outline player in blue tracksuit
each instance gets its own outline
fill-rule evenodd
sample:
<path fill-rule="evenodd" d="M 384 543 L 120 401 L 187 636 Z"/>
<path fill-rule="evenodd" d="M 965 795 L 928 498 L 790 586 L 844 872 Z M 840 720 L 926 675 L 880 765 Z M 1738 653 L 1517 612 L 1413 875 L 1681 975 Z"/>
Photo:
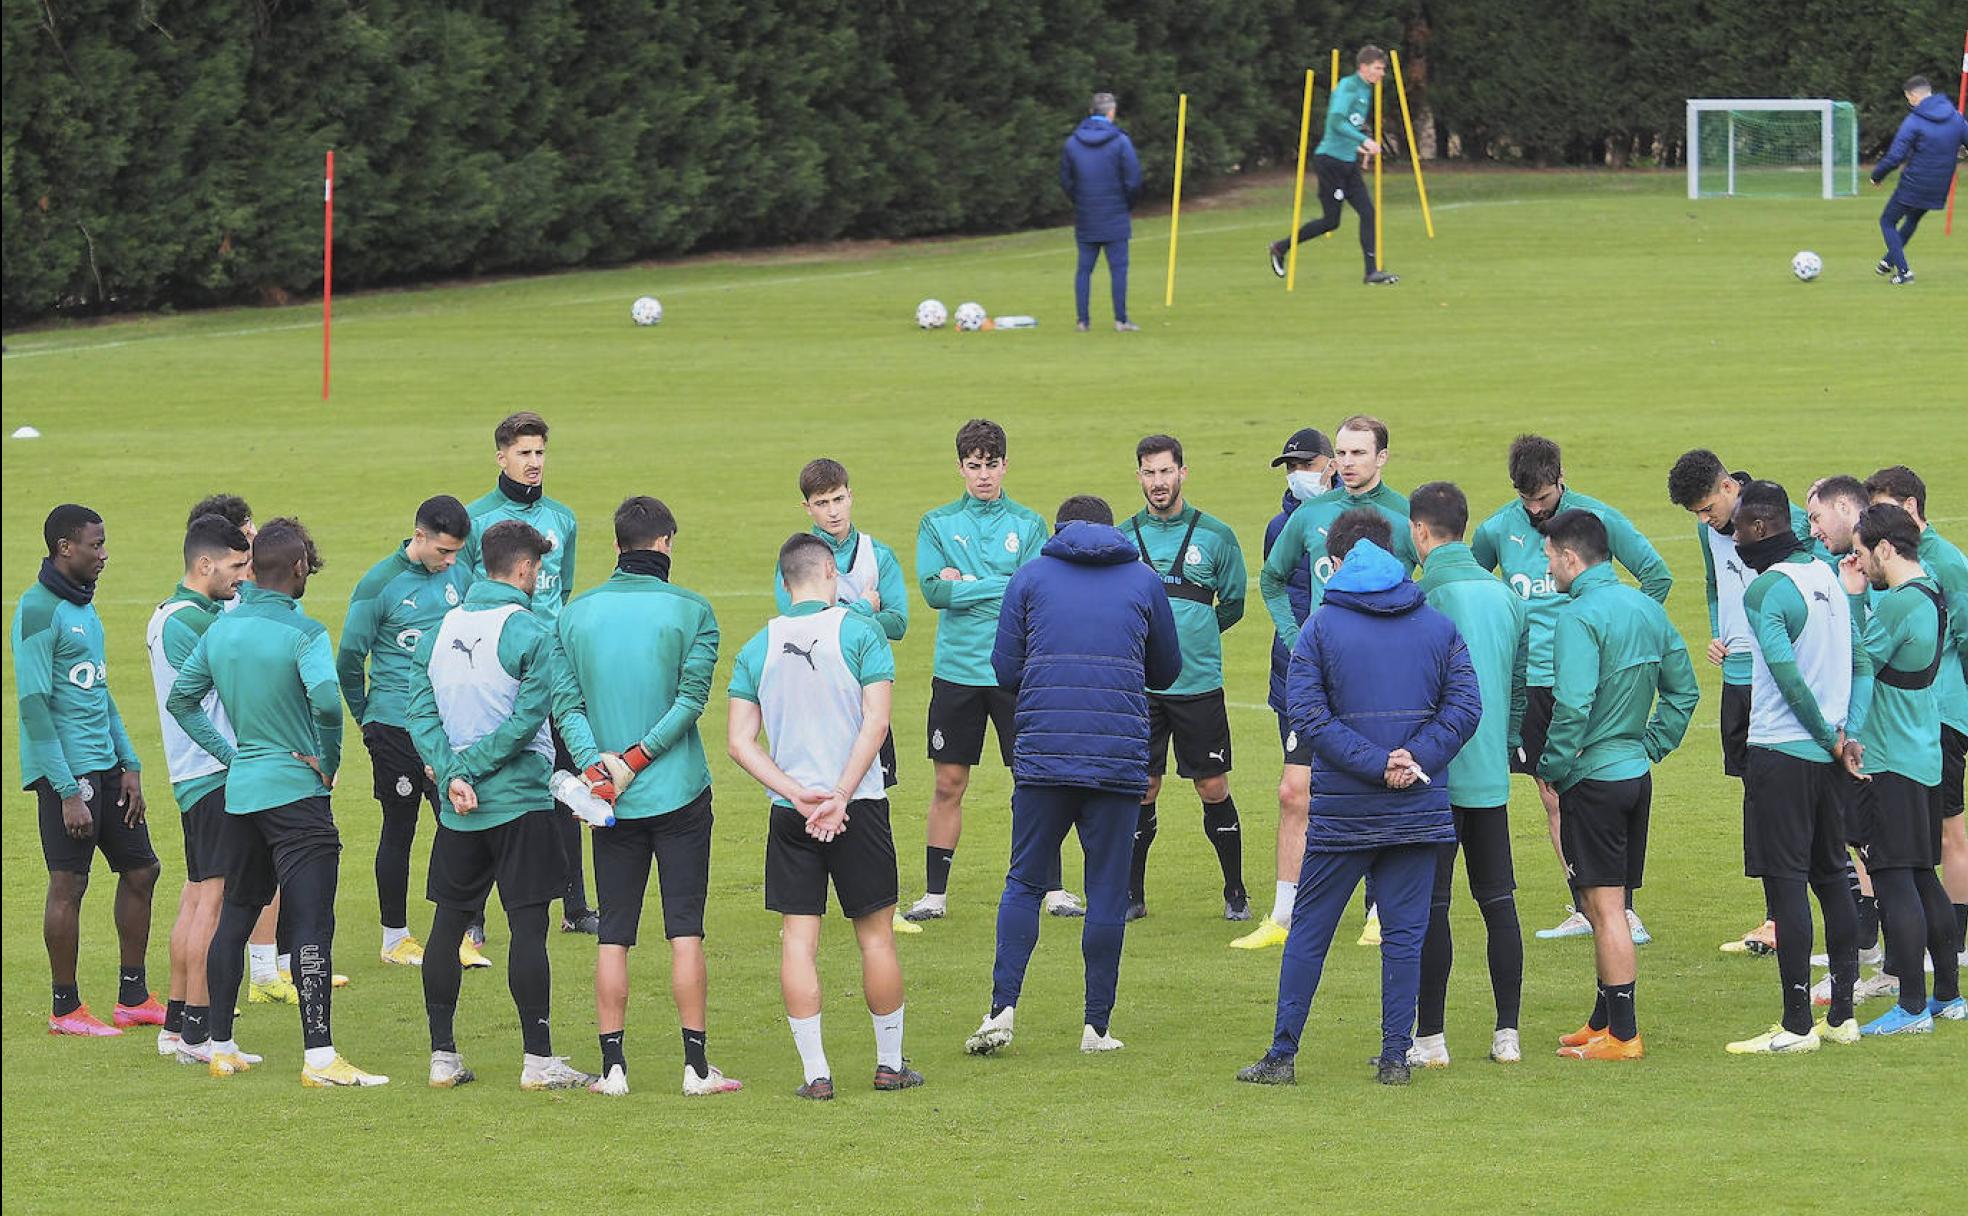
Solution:
<path fill-rule="evenodd" d="M 1911 283 L 1914 277 L 1906 259 L 1905 249 L 1926 211 L 1945 208 L 1960 148 L 1968 142 L 1968 122 L 1945 97 L 1935 93 L 1927 77 L 1914 75 L 1902 87 L 1912 112 L 1903 121 L 1889 149 L 1869 176 L 1876 187 L 1898 166 L 1900 181 L 1878 220 L 1885 240 L 1885 255 L 1875 269 L 1881 275 L 1891 274 L 1893 284 Z"/>
<path fill-rule="evenodd" d="M 1129 240 L 1131 236 L 1130 210 L 1142 187 L 1142 169 L 1129 136 L 1115 122 L 1116 100 L 1110 92 L 1093 95 L 1088 116 L 1065 141 L 1059 162 L 1060 187 L 1073 202 L 1079 256 L 1074 280 L 1078 330 L 1089 329 L 1090 285 L 1093 267 L 1104 249 L 1108 260 L 1115 330 L 1126 332 L 1140 328 L 1128 320 L 1126 302 Z"/>

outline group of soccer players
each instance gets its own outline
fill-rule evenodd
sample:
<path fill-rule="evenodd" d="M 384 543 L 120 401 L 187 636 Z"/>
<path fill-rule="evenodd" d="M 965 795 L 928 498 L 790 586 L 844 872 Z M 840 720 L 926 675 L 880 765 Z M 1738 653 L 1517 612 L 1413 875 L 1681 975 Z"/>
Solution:
<path fill-rule="evenodd" d="M 408 538 L 357 582 L 337 650 L 300 602 L 322 558 L 298 519 L 256 521 L 236 496 L 203 499 L 187 520 L 183 575 L 145 635 L 186 860 L 166 1004 L 150 994 L 144 967 L 157 862 L 135 753 L 108 685 L 102 626 L 90 602 L 108 556 L 103 519 L 83 506 L 56 507 L 44 526 L 48 556 L 13 619 L 24 786 L 36 790 L 49 882 L 45 929 L 53 981 L 52 1033 L 102 1036 L 156 1024 L 160 1053 L 229 1077 L 261 1063 L 232 1037 L 244 958 L 251 961 L 250 1001 L 299 1005 L 308 1086 L 384 1084 L 337 1053 L 332 1038 L 334 907 L 342 839 L 329 805 L 341 763 L 343 708 L 361 725 L 382 817 L 375 862 L 383 962 L 421 966 L 435 1088 L 473 1080 L 452 1031 L 463 967 L 485 967 L 483 904 L 495 884 L 511 925 L 507 977 L 522 1031 L 521 1088 L 627 1093 L 628 964 L 654 863 L 690 1095 L 740 1089 L 707 1060 L 704 919 L 712 834 L 711 779 L 697 723 L 710 698 L 721 636 L 709 602 L 670 579 L 677 518 L 656 498 L 630 497 L 613 516 L 617 565 L 604 582 L 574 594 L 575 515 L 543 493 L 548 425 L 523 411 L 496 427 L 497 487 L 469 506 L 441 494 L 418 506 Z M 1697 517 L 1712 630 L 1707 659 L 1722 668 L 1724 769 L 1743 778 L 1744 870 L 1764 883 L 1764 923 L 1727 948 L 1777 955 L 1782 1021 L 1729 1051 L 1786 1054 L 1968 1016 L 1957 976 L 1968 902 L 1961 773 L 1968 744 L 1968 562 L 1926 522 L 1926 486 L 1905 466 L 1819 480 L 1802 501 L 1697 449 L 1673 465 L 1668 497 Z M 1441 847 L 1428 914 L 1412 1065 L 1443 1066 L 1451 878 L 1458 851 L 1485 922 L 1497 1020 L 1491 1058 L 1518 1060 L 1523 952 L 1507 823 L 1509 773 L 1533 775 L 1573 900 L 1567 920 L 1538 937 L 1593 935 L 1599 982 L 1592 1016 L 1559 1053 L 1591 1060 L 1642 1056 L 1633 993 L 1653 765 L 1680 743 L 1699 695 L 1684 644 L 1667 622 L 1668 566 L 1617 510 L 1568 486 L 1557 443 L 1524 434 L 1508 450 L 1514 497 L 1473 529 L 1463 491 L 1438 481 L 1405 498 L 1386 484 L 1387 424 L 1358 414 L 1327 435 L 1307 427 L 1285 442 L 1283 507 L 1267 529 L 1259 589 L 1275 630 L 1271 697 L 1282 747 L 1275 900 L 1237 949 L 1286 945 L 1302 859 L 1313 753 L 1281 697 L 1290 650 L 1334 569 L 1324 538 L 1350 510 L 1385 516 L 1396 556 L 1465 637 L 1481 677 L 1484 724 L 1448 773 L 1458 841 Z M 972 419 L 955 437 L 962 496 L 922 517 L 916 544 L 917 591 L 939 616 L 926 740 L 935 775 L 925 824 L 924 895 L 902 909 L 888 795 L 898 769 L 891 727 L 892 649 L 909 627 L 909 589 L 894 550 L 855 527 L 847 469 L 825 458 L 805 465 L 798 484 L 812 526 L 779 552 L 775 618 L 739 652 L 729 691 L 729 755 L 771 793 L 764 901 L 783 916 L 782 990 L 808 1099 L 835 1093 L 821 1037 L 817 942 L 830 880 L 860 946 L 880 1091 L 922 1084 L 902 1055 L 903 983 L 892 936 L 943 918 L 970 776 L 991 726 L 1008 765 L 1016 705 L 989 662 L 1004 586 L 1050 535 L 1043 517 L 1006 497 L 1007 436 L 995 423 Z M 1158 434 L 1136 445 L 1143 509 L 1120 526 L 1166 589 L 1181 639 L 1181 678 L 1149 697 L 1151 782 L 1138 811 L 1127 920 L 1143 918 L 1160 788 L 1171 746 L 1221 866 L 1225 919 L 1249 921 L 1220 636 L 1243 617 L 1248 576 L 1233 528 L 1188 502 L 1182 443 Z M 595 933 L 600 1072 L 581 1072 L 552 1050 L 547 932 L 554 900 L 565 931 Z M 114 870 L 122 970 L 111 1026 L 89 1014 L 75 980 L 79 910 L 95 850 Z M 409 856 L 426 806 L 435 813 L 426 894 L 437 910 L 423 942 L 409 932 Z M 1085 915 L 1053 860 L 1046 907 L 1055 916 Z M 1813 895 L 1825 920 L 1827 980 L 1811 988 Z M 578 814 L 592 825 L 597 905 L 585 895 Z M 1897 1002 L 1861 1029 L 1855 1002 L 1887 994 Z"/>

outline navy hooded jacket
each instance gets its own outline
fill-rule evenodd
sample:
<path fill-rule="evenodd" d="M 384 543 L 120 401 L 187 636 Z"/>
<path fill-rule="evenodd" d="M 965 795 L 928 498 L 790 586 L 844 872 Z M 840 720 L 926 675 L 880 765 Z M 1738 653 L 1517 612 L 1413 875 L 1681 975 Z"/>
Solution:
<path fill-rule="evenodd" d="M 1968 140 L 1968 123 L 1946 98 L 1935 92 L 1921 101 L 1903 121 L 1886 155 L 1880 160 L 1870 176 L 1876 184 L 1896 167 L 1901 167 L 1901 177 L 1893 196 L 1894 200 L 1915 208 L 1930 210 L 1945 208 L 1948 190 L 1955 171 L 1958 151 Z"/>
<path fill-rule="evenodd" d="M 1160 577 L 1140 560 L 1134 544 L 1114 526 L 1074 521 L 1045 543 L 1041 556 L 1018 569 L 1005 589 L 992 659 L 1000 685 L 1017 693 L 1013 775 L 1020 784 L 1090 788 L 1138 796 L 1147 790 L 1149 722 L 1146 689 L 1166 689 L 1181 673 L 1181 653 L 1173 615 Z"/>
<path fill-rule="evenodd" d="M 1271 709 L 1282 715 L 1286 710 L 1286 679 L 1292 650 L 1273 632 L 1270 679 L 1268 702 Z M 1310 566 L 1301 562 L 1292 572 L 1287 581 L 1287 591 L 1294 617 L 1302 622 L 1310 611 Z M 1301 502 L 1287 489 L 1284 495 L 1281 510 L 1267 525 L 1262 554 L 1267 558 L 1278 537 Z"/>
<path fill-rule="evenodd" d="M 1115 123 L 1101 116 L 1089 116 L 1065 141 L 1059 172 L 1061 187 L 1075 205 L 1075 238 L 1082 243 L 1102 243 L 1128 240 L 1131 236 L 1130 208 L 1142 188 L 1142 170 L 1130 138 Z"/>
<path fill-rule="evenodd" d="M 1324 599 L 1299 634 L 1287 680 L 1290 724 L 1315 751 L 1306 845 L 1310 852 L 1336 852 L 1455 840 L 1449 785 L 1449 763 L 1478 728 L 1482 711 L 1479 686 L 1465 644 L 1450 619 L 1431 608 L 1398 559 L 1364 539 L 1357 543 L 1325 587 Z M 1406 748 L 1430 780 L 1398 791 L 1385 785 L 1387 758 L 1397 748 Z"/>

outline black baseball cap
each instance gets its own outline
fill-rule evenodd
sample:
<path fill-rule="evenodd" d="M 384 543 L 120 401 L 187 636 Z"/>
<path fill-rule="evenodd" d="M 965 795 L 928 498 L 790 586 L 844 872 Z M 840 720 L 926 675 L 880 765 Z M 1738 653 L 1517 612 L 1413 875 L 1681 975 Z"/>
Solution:
<path fill-rule="evenodd" d="M 1333 455 L 1333 447 L 1326 435 L 1316 428 L 1308 427 L 1295 432 L 1286 442 L 1282 453 L 1271 462 L 1271 467 L 1278 467 L 1290 461 L 1309 461 L 1321 456 L 1329 457 Z"/>

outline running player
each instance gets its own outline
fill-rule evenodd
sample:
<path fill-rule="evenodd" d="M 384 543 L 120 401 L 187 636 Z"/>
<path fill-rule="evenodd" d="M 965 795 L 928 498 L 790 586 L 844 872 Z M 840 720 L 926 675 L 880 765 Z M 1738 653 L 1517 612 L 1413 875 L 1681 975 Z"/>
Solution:
<path fill-rule="evenodd" d="M 999 686 L 989 658 L 1005 586 L 1014 570 L 1038 555 L 1050 532 L 1040 515 L 1004 496 L 1003 481 L 1009 466 L 1004 428 L 986 419 L 971 419 L 956 435 L 957 464 L 966 490 L 958 500 L 925 513 L 918 529 L 916 560 L 919 588 L 938 618 L 931 700 L 928 712 L 928 757 L 934 765 L 934 787 L 925 830 L 926 894 L 903 913 L 912 922 L 940 919 L 946 915 L 949 876 L 962 825 L 962 802 L 974 766 L 981 760 L 987 719 L 996 734 L 1001 760 L 1009 768 L 1013 755 L 1015 696 Z M 1084 907 L 1063 888 L 1062 878 L 1046 898 L 1054 915 L 1084 916 Z"/>
<path fill-rule="evenodd" d="M 43 532 L 47 553 L 35 582 L 19 598 L 13 619 L 12 640 L 19 707 L 22 786 L 36 793 L 43 852 L 49 875 L 43 931 L 52 975 L 51 1033 L 101 1037 L 120 1035 L 120 1027 L 164 1024 L 167 1010 L 148 991 L 145 967 L 153 891 L 161 868 L 150 841 L 138 761 L 109 688 L 103 628 L 92 602 L 107 556 L 103 518 L 85 506 L 64 503 L 48 514 Z M 99 849 L 119 880 L 114 906 L 120 949 L 119 994 L 110 1026 L 94 1017 L 80 999 L 76 975 L 80 911 L 94 856 Z"/>
<path fill-rule="evenodd" d="M 1203 829 L 1218 858 L 1223 881 L 1224 918 L 1233 922 L 1251 919 L 1242 866 L 1241 825 L 1228 780 L 1232 762 L 1232 741 L 1223 684 L 1222 634 L 1243 618 L 1248 580 L 1240 547 L 1229 526 L 1187 503 L 1184 488 L 1188 472 L 1181 443 L 1170 435 L 1150 435 L 1137 444 L 1137 476 L 1147 505 L 1124 526 L 1145 562 L 1161 577 L 1177 622 L 1183 658 L 1182 673 L 1167 690 L 1149 692 L 1149 784 L 1141 805 L 1133 844 L 1127 920 L 1146 916 L 1145 879 L 1148 856 L 1158 828 L 1156 803 L 1173 741 L 1178 775 L 1193 782 L 1202 806 Z"/>
<path fill-rule="evenodd" d="M 1429 605 L 1450 619 L 1464 640 L 1481 693 L 1482 713 L 1476 732 L 1447 768 L 1456 840 L 1438 847 L 1427 932 L 1423 947 L 1414 1045 L 1407 1058 L 1412 1066 L 1446 1067 L 1450 1061 L 1444 1030 L 1447 985 L 1454 961 L 1449 915 L 1457 849 L 1465 854 L 1470 892 L 1484 920 L 1490 980 L 1497 1014 L 1489 1057 L 1499 1063 L 1519 1063 L 1523 944 L 1513 893 L 1515 886 L 1507 818 L 1511 741 L 1521 739 L 1525 713 L 1531 600 L 1491 575 L 1463 541 L 1469 515 L 1466 495 L 1452 483 L 1432 482 L 1417 488 L 1409 498 L 1411 535 L 1423 563 L 1419 585 Z"/>
<path fill-rule="evenodd" d="M 863 987 L 877 1042 L 873 1088 L 886 1091 L 917 1087 L 924 1079 L 903 1058 L 904 992 L 891 926 L 899 886 L 884 778 L 876 763 L 888 726 L 895 672 L 887 638 L 871 617 L 841 603 L 840 549 L 833 538 L 798 533 L 780 548 L 777 582 L 792 603 L 739 651 L 729 689 L 728 754 L 771 792 L 765 866 L 765 905 L 782 916 L 781 984 L 789 1025 L 805 1076 L 796 1096 L 831 1101 L 835 1089 L 821 1031 L 821 990 L 817 956 L 830 876 L 843 913 L 852 921 L 862 961 Z M 770 740 L 770 753 L 757 741 L 762 728 Z"/>
<path fill-rule="evenodd" d="M 485 574 L 479 545 L 486 529 L 505 520 L 524 522 L 541 532 L 554 546 L 543 560 L 530 608 L 552 628 L 561 609 L 574 593 L 578 527 L 572 510 L 543 492 L 549 426 L 539 414 L 522 410 L 505 418 L 494 428 L 495 457 L 499 470 L 496 487 L 469 505 L 472 533 L 459 559 L 478 578 Z M 577 818 L 564 806 L 554 821 L 569 862 L 569 885 L 562 901 L 561 931 L 593 935 L 599 932 L 599 917 L 588 901 L 582 853 L 583 835 Z M 550 724 L 555 746 L 555 769 L 572 770 L 575 766 L 557 729 Z M 482 916 L 466 933 L 475 947 L 484 945 Z"/>
<path fill-rule="evenodd" d="M 1553 630 L 1554 708 L 1537 774 L 1559 790 L 1563 854 L 1593 927 L 1599 993 L 1588 1024 L 1561 1038 L 1561 1056 L 1592 1060 L 1635 1060 L 1644 1054 L 1635 1007 L 1635 947 L 1630 934 L 1613 931 L 1624 919 L 1626 889 L 1642 885 L 1651 798 L 1650 767 L 1681 743 L 1700 693 L 1683 644 L 1661 605 L 1637 590 L 1621 584 L 1610 563 L 1610 538 L 1605 524 L 1590 511 L 1574 509 L 1557 514 L 1543 529 L 1550 573 L 1558 588 L 1569 597 L 1557 616 Z"/>
<path fill-rule="evenodd" d="M 1858 971 L 1858 915 L 1845 874 L 1845 837 L 1837 766 L 1844 761 L 1856 770 L 1861 752 L 1857 740 L 1870 694 L 1871 670 L 1858 643 L 1857 623 L 1837 576 L 1792 530 L 1788 494 L 1775 482 L 1753 481 L 1740 494 L 1734 520 L 1738 554 L 1756 575 L 1743 597 L 1752 639 L 1753 679 L 1745 785 L 1754 792 L 1744 803 L 1745 873 L 1761 879 L 1775 923 L 1783 1019 L 1766 1032 L 1726 1045 L 1731 1054 L 1789 1054 L 1816 1051 L 1822 1042 L 1857 1043 L 1860 1034 L 1852 1006 Z M 1830 974 L 1830 1011 L 1825 1023 L 1813 1025 L 1809 962 L 1814 933 L 1808 897 L 1815 893 L 1824 918 Z"/>
<path fill-rule="evenodd" d="M 1315 149 L 1314 164 L 1322 216 L 1303 225 L 1297 236 L 1300 244 L 1339 228 L 1342 202 L 1349 203 L 1356 212 L 1360 228 L 1359 239 L 1364 261 L 1364 282 L 1369 285 L 1395 284 L 1399 278 L 1380 267 L 1376 246 L 1375 203 L 1362 174 L 1361 157 L 1380 155 L 1380 146 L 1370 134 L 1376 88 L 1387 71 L 1387 54 L 1377 46 L 1365 45 L 1356 52 L 1356 73 L 1336 83 L 1331 91 L 1321 140 Z M 1286 277 L 1289 239 L 1270 244 L 1267 257 L 1275 276 Z"/>
<path fill-rule="evenodd" d="M 559 814 L 549 788 L 554 747 L 547 726 L 555 675 L 552 631 L 528 606 L 550 541 L 526 523 L 510 520 L 492 525 L 480 539 L 480 559 L 487 573 L 418 643 L 409 675 L 408 728 L 443 797 L 430 857 L 427 896 L 436 906 L 422 978 L 432 1046 L 429 1085 L 448 1089 L 475 1079 L 457 1049 L 453 1026 L 461 979 L 457 947 L 495 882 L 511 928 L 508 981 L 517 1012 L 524 1047 L 519 1087 L 529 1091 L 587 1088 L 600 1078 L 576 1070 L 553 1053 L 550 1024 L 551 972 L 547 949 L 548 905 L 566 891 L 566 861 L 554 820 Z"/>
<path fill-rule="evenodd" d="M 374 865 L 381 923 L 381 958 L 387 964 L 422 965 L 425 949 L 408 930 L 407 906 L 411 850 L 424 804 L 437 809 L 438 797 L 405 724 L 414 651 L 421 637 L 461 601 L 472 579 L 471 568 L 457 562 L 472 527 L 462 504 L 448 494 L 427 498 L 416 510 L 413 536 L 366 572 L 352 591 L 336 663 L 341 686 L 351 716 L 360 726 L 373 771 L 373 793 L 383 812 Z M 472 944 L 461 947 L 461 965 L 476 967 L 491 965 Z"/>
<path fill-rule="evenodd" d="M 224 901 L 207 962 L 212 1016 L 210 1074 L 230 1078 L 258 1062 L 238 1051 L 232 1025 L 247 938 L 262 910 L 280 890 L 292 928 L 305 1057 L 300 1079 L 304 1087 L 376 1086 L 389 1078 L 357 1069 L 335 1050 L 331 1028 L 334 909 L 341 843 L 329 802 L 341 756 L 342 711 L 327 629 L 297 609 L 310 576 L 323 566 L 311 536 L 298 519 L 272 519 L 253 539 L 253 585 L 240 591 L 241 606 L 212 623 L 186 660 L 167 700 L 166 709 L 195 744 L 227 765 L 225 832 L 220 843 L 225 873 Z M 214 689 L 238 742 L 228 744 L 202 706 Z"/>
<path fill-rule="evenodd" d="M 210 1022 L 206 955 L 217 925 L 223 894 L 223 863 L 220 844 L 224 830 L 226 765 L 191 741 L 165 707 L 172 685 L 203 634 L 221 613 L 221 604 L 234 599 L 251 563 L 251 542 L 242 530 L 214 513 L 191 520 L 183 545 L 184 575 L 170 597 L 156 609 L 146 629 L 146 642 L 168 773 L 181 814 L 186 872 L 170 942 L 171 978 L 165 1023 L 159 1033 L 158 1052 L 187 1063 L 210 1063 Z M 225 742 L 237 745 L 215 693 L 207 693 L 202 706 Z"/>
<path fill-rule="evenodd" d="M 672 992 L 681 1024 L 684 1054 L 682 1089 L 687 1096 L 732 1092 L 743 1086 L 707 1063 L 707 976 L 703 943 L 713 821 L 711 781 L 697 725 L 711 688 L 720 639 L 710 602 L 670 582 L 677 519 L 661 500 L 639 495 L 625 500 L 613 515 L 618 566 L 605 582 L 569 603 L 557 620 L 559 664 L 553 712 L 569 751 L 597 792 L 615 800 L 616 825 L 593 829 L 594 860 L 601 915 L 595 985 L 603 1074 L 593 1091 L 613 1095 L 629 1093 L 624 1048 L 629 952 L 636 942 L 652 861 L 657 869 L 665 934 L 670 943 Z"/>
<path fill-rule="evenodd" d="M 1525 603 L 1529 611 L 1528 689 L 1520 743 L 1510 751 L 1510 771 L 1531 776 L 1545 810 L 1550 840 L 1562 872 L 1566 868 L 1561 846 L 1557 791 L 1535 777 L 1534 767 L 1543 750 L 1552 704 L 1552 633 L 1554 619 L 1565 599 L 1550 577 L 1541 537 L 1543 527 L 1563 509 L 1589 510 L 1606 526 L 1613 560 L 1626 569 L 1647 595 L 1664 605 L 1674 580 L 1656 549 L 1617 510 L 1566 485 L 1560 445 L 1544 436 L 1525 433 L 1510 442 L 1507 467 L 1516 496 L 1479 525 L 1469 544 L 1473 559 L 1484 568 L 1496 570 Z M 1580 910 L 1576 888 L 1566 917 L 1554 928 L 1537 930 L 1537 938 L 1550 939 L 1590 935 L 1592 926 Z M 1636 945 L 1652 939 L 1629 903 L 1627 925 Z"/>
<path fill-rule="evenodd" d="M 1272 910 L 1252 931 L 1231 941 L 1232 949 L 1261 949 L 1282 946 L 1287 939 L 1292 907 L 1295 901 L 1310 791 L 1310 746 L 1290 728 L 1285 699 L 1285 685 L 1291 650 L 1274 631 L 1272 638 L 1268 705 L 1277 716 L 1283 763 L 1278 790 L 1279 821 L 1276 845 L 1276 878 Z M 1280 511 L 1267 523 L 1263 554 L 1266 559 L 1297 507 L 1330 489 L 1332 442 L 1316 427 L 1295 431 L 1271 466 L 1286 468 L 1286 487 Z M 1300 565 L 1287 576 L 1286 590 L 1295 620 L 1309 615 L 1310 566 Z"/>

